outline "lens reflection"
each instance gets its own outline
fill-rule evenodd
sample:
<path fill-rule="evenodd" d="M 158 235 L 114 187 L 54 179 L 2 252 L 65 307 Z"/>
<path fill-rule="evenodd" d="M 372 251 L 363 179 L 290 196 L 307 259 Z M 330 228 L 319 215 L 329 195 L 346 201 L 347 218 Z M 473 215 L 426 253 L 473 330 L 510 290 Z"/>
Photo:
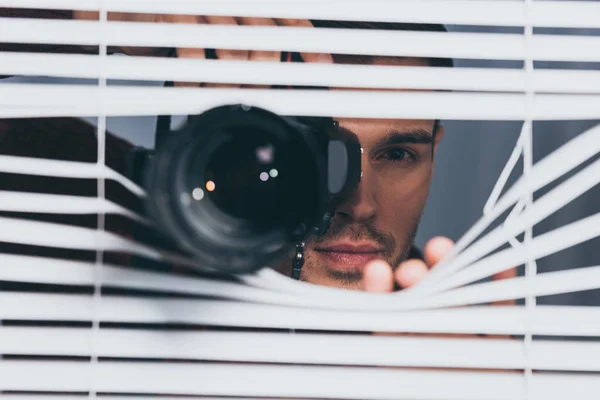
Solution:
<path fill-rule="evenodd" d="M 286 166 L 285 147 L 273 142 L 273 139 L 261 131 L 245 129 L 238 129 L 223 132 L 224 141 L 212 154 L 206 168 L 207 195 L 211 200 L 221 211 L 234 217 L 249 220 L 264 222 L 276 219 L 283 215 L 285 202 L 290 196 L 289 185 L 286 181 L 285 176 Z M 271 171 L 279 171 L 273 175 L 281 177 L 274 179 Z M 209 188 L 208 183 L 212 183 Z"/>

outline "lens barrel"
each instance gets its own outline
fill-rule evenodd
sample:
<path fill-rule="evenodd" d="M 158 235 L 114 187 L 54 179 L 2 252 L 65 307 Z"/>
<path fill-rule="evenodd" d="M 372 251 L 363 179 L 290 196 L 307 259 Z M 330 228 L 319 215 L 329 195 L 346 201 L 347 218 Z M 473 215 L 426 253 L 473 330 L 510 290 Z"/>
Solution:
<path fill-rule="evenodd" d="M 196 116 L 190 116 L 186 125 L 182 129 L 168 133 L 147 164 L 144 174 L 148 211 L 159 227 L 196 259 L 202 268 L 230 273 L 250 272 L 276 262 L 292 248 L 293 244 L 312 234 L 332 208 L 336 193 L 332 193 L 332 185 L 339 192 L 348 192 L 348 186 L 355 186 L 360 168 L 359 146 L 357 140 L 349 140 L 353 144 L 340 149 L 340 143 L 347 143 L 336 139 L 337 145 L 332 145 L 331 139 L 336 137 L 335 123 L 329 118 L 298 118 L 282 117 L 263 109 L 241 105 L 229 105 L 214 108 Z M 331 163 L 332 159 L 341 160 L 337 165 Z"/>

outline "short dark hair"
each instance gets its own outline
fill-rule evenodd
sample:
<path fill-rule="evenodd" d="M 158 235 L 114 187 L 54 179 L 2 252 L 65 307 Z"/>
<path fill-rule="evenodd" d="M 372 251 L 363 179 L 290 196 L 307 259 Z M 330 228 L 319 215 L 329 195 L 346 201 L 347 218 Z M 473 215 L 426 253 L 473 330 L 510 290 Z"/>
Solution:
<path fill-rule="evenodd" d="M 338 28 L 355 29 L 378 30 L 409 31 L 448 32 L 444 25 L 438 24 L 403 23 L 385 22 L 371 22 L 349 21 L 314 20 L 311 20 L 313 26 L 321 28 Z M 424 59 L 431 67 L 453 67 L 453 60 L 449 58 L 415 57 Z"/>
<path fill-rule="evenodd" d="M 350 21 L 313 20 L 311 21 L 313 26 L 321 28 L 338 28 L 355 29 L 378 30 L 411 31 L 446 32 L 448 32 L 444 25 L 438 24 L 405 23 L 385 22 L 372 22 Z M 454 67 L 453 60 L 449 58 L 417 57 L 413 58 L 420 58 L 426 61 L 429 66 L 434 67 Z M 435 120 L 432 133 L 434 141 L 440 124 L 440 120 Z M 374 57 L 355 56 L 358 58 L 368 58 L 372 59 Z M 434 144 L 432 144 L 432 159 L 434 155 Z"/>

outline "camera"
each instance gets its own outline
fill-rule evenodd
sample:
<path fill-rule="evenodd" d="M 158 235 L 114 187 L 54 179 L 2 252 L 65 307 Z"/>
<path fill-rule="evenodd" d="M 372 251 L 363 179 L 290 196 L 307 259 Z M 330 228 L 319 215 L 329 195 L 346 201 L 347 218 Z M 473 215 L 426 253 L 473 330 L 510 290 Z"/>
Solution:
<path fill-rule="evenodd" d="M 138 174 L 147 193 L 146 204 L 147 212 L 160 230 L 174 240 L 180 248 L 192 256 L 203 269 L 229 273 L 248 273 L 277 262 L 292 250 L 294 245 L 312 235 L 321 235 L 328 229 L 335 208 L 359 183 L 361 172 L 361 148 L 356 136 L 341 129 L 333 118 L 311 117 L 283 117 L 261 108 L 240 104 L 215 107 L 198 115 L 189 116 L 186 124 L 181 129 L 158 132 L 156 149 L 147 155 Z"/>

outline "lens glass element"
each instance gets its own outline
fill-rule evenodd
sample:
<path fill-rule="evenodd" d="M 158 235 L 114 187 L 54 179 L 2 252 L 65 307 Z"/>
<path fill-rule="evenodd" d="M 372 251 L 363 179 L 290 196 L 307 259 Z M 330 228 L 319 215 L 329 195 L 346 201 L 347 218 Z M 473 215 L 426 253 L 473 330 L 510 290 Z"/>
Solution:
<path fill-rule="evenodd" d="M 192 174 L 195 186 L 191 191 L 192 197 L 196 202 L 207 198 L 222 212 L 232 217 L 261 224 L 268 224 L 281 218 L 286 212 L 286 203 L 292 196 L 291 190 L 292 184 L 289 174 L 290 157 L 285 157 L 290 148 L 265 131 L 246 126 L 227 129 L 218 133 L 219 143 L 206 161 L 203 176 Z"/>

